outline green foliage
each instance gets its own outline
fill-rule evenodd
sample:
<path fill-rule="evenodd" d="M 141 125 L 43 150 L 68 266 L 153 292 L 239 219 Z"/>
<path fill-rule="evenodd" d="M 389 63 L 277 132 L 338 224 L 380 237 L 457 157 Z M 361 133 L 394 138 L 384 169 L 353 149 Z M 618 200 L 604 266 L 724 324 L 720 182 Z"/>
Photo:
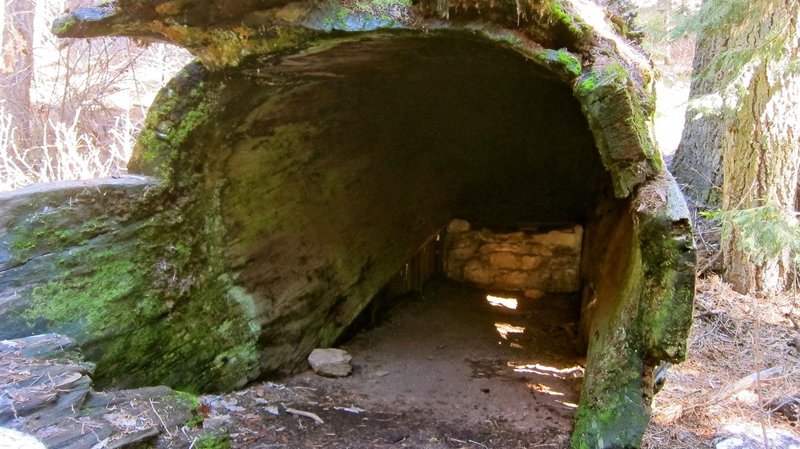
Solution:
<path fill-rule="evenodd" d="M 672 32 L 673 36 L 685 35 L 689 33 L 693 34 L 723 32 L 729 32 L 731 24 L 739 24 L 748 19 L 751 9 L 754 5 L 748 0 L 708 0 L 703 2 L 702 6 L 699 11 L 693 14 L 685 14 L 680 17 L 677 25 Z"/>
<path fill-rule="evenodd" d="M 231 449 L 231 444 L 230 437 L 226 435 L 217 435 L 205 434 L 207 435 L 202 435 L 197 438 L 193 447 L 197 449 Z"/>
<path fill-rule="evenodd" d="M 788 250 L 794 264 L 800 264 L 800 228 L 795 214 L 773 203 L 768 203 L 763 206 L 745 209 L 723 211 L 719 210 L 703 213 L 705 217 L 717 220 L 721 225 L 721 236 L 723 240 L 730 240 L 735 234 L 737 247 L 747 255 L 752 263 L 760 264 L 780 256 Z"/>
<path fill-rule="evenodd" d="M 784 57 L 789 45 L 788 41 L 793 33 L 788 32 L 789 27 L 795 26 L 790 22 L 794 14 L 791 9 L 797 7 L 781 5 L 774 1 L 751 2 L 747 0 L 706 0 L 696 14 L 684 16 L 673 31 L 673 36 L 692 34 L 698 35 L 700 39 L 709 39 L 720 38 L 725 39 L 725 49 L 719 52 L 698 72 L 693 76 L 704 78 L 723 75 L 723 79 L 719 80 L 719 85 L 723 86 L 732 82 L 748 64 L 754 61 L 778 60 Z M 747 36 L 747 39 L 736 39 L 738 35 Z M 770 27 L 762 26 L 769 23 Z"/>

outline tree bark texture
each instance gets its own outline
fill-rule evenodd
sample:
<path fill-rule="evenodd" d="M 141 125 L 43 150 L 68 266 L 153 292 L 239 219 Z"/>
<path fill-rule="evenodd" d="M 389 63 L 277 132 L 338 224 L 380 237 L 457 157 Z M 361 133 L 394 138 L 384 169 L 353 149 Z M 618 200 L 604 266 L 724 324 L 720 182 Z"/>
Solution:
<path fill-rule="evenodd" d="M 691 198 L 704 204 L 715 204 L 719 202 L 722 184 L 722 140 L 723 126 L 720 119 L 720 112 L 706 110 L 702 112 L 691 106 L 686 111 L 686 125 L 670 169 L 677 181 Z M 693 73 L 698 74 L 704 71 L 716 55 L 723 51 L 729 38 L 723 35 L 699 35 L 697 41 L 693 64 Z M 712 95 L 720 91 L 720 80 L 724 74 L 720 73 L 714 76 L 693 76 L 690 88 L 690 99 L 702 97 L 710 100 Z"/>
<path fill-rule="evenodd" d="M 800 5 L 797 1 L 774 1 L 763 17 L 754 20 L 733 31 L 742 38 L 754 44 L 770 39 L 783 39 L 779 55 L 759 55 L 743 69 L 736 82 L 744 88 L 735 107 L 724 123 L 723 146 L 723 210 L 731 210 L 757 207 L 768 203 L 794 211 L 800 159 L 800 143 L 797 136 L 800 131 L 800 74 L 791 68 L 792 60 L 797 60 L 799 43 Z M 782 290 L 785 286 L 787 274 L 785 256 L 753 264 L 737 247 L 742 231 L 734 228 L 731 238 L 723 243 L 725 274 L 735 289 L 741 292 L 756 291 L 773 292 Z"/>
<path fill-rule="evenodd" d="M 32 0 L 4 0 L 1 41 L 0 46 L 2 50 L 2 65 L 0 65 L 0 105 L 6 114 L 10 115 L 10 121 L 11 129 L 15 129 L 15 135 L 17 143 L 24 142 L 29 134 L 30 92 L 33 70 L 33 23 L 35 8 Z"/>
<path fill-rule="evenodd" d="M 769 2 L 749 5 L 737 13 L 743 20 L 728 17 L 715 26 L 706 25 L 697 38 L 690 98 L 691 103 L 686 116 L 687 124 L 672 166 L 673 172 L 685 191 L 701 204 L 720 207 L 726 211 L 746 209 L 771 204 L 790 210 L 796 209 L 800 147 L 796 138 L 800 122 L 798 113 L 799 81 L 798 70 L 792 68 L 792 60 L 796 60 L 798 44 L 798 1 L 773 0 Z M 779 291 L 786 282 L 786 267 L 781 258 L 753 264 L 748 255 L 739 249 L 739 242 L 744 238 L 743 229 L 734 229 L 722 243 L 725 277 L 739 292 L 758 291 Z M 703 8 L 719 8 L 720 3 L 715 0 L 705 0 Z"/>

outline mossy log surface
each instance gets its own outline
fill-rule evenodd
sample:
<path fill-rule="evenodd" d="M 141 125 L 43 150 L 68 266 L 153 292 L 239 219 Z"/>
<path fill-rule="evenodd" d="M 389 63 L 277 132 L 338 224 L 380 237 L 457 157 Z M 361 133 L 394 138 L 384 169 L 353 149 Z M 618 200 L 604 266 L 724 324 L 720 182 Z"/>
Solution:
<path fill-rule="evenodd" d="M 694 257 L 688 214 L 652 140 L 653 92 L 648 60 L 627 39 L 633 35 L 624 2 L 593 3 L 585 0 L 542 0 L 526 2 L 337 2 L 120 0 L 70 12 L 53 25 L 61 37 L 123 35 L 168 41 L 191 49 L 198 57 L 158 95 L 140 137 L 129 169 L 159 179 L 128 181 L 52 194 L 30 191 L 0 198 L 5 224 L 0 246 L 3 330 L 20 334 L 53 329 L 74 336 L 97 366 L 98 380 L 121 384 L 163 383 L 195 390 L 231 389 L 261 375 L 295 370 L 314 347 L 332 344 L 374 295 L 428 238 L 455 216 L 480 224 L 502 226 L 584 224 L 585 238 L 581 278 L 584 299 L 581 329 L 588 346 L 588 366 L 572 445 L 577 448 L 637 448 L 649 416 L 653 368 L 662 361 L 678 362 L 684 358 L 693 297 Z"/>
<path fill-rule="evenodd" d="M 195 391 L 221 389 L 243 385 L 258 374 L 255 347 L 257 333 L 249 312 L 216 259 L 212 241 L 204 238 L 203 229 L 214 224 L 206 223 L 205 210 L 167 196 L 151 177 L 127 177 L 118 179 L 50 184 L 0 195 L 0 338 L 12 338 L 50 331 L 68 334 L 80 344 L 85 356 L 97 364 L 94 380 L 102 386 L 132 386 L 168 384 Z"/>

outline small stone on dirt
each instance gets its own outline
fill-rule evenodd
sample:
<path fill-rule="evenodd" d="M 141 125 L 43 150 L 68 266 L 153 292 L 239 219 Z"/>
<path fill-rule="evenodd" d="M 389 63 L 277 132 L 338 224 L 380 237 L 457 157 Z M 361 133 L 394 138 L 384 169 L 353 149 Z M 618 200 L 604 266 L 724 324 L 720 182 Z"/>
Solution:
<path fill-rule="evenodd" d="M 312 351 L 308 358 L 309 363 L 314 371 L 318 374 L 330 377 L 341 377 L 348 376 L 352 371 L 352 367 L 351 362 L 352 358 L 350 354 L 343 350 L 334 348 L 317 348 Z"/>

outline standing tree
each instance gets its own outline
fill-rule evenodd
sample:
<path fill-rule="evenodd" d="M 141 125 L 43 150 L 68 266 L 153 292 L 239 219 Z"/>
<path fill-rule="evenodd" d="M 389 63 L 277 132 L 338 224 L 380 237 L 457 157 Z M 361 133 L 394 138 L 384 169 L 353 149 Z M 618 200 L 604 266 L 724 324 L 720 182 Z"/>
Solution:
<path fill-rule="evenodd" d="M 795 205 L 800 157 L 800 65 L 798 59 L 800 32 L 800 0 L 771 0 L 758 2 L 717 0 L 705 0 L 696 24 L 698 33 L 690 104 L 686 127 L 672 168 L 688 192 L 700 201 L 720 205 L 726 222 L 722 245 L 725 277 L 739 291 L 779 291 L 785 286 L 787 272 L 786 257 L 779 252 L 761 251 L 758 246 L 768 245 L 778 247 L 785 243 L 781 223 L 791 222 Z"/>
<path fill-rule="evenodd" d="M 2 49 L 2 62 L 0 66 L 0 107 L 10 118 L 11 129 L 16 129 L 18 141 L 26 139 L 29 134 L 30 126 L 30 90 L 33 71 L 33 26 L 35 7 L 33 0 L 3 0 L 2 16 L 0 16 L 0 49 Z"/>

